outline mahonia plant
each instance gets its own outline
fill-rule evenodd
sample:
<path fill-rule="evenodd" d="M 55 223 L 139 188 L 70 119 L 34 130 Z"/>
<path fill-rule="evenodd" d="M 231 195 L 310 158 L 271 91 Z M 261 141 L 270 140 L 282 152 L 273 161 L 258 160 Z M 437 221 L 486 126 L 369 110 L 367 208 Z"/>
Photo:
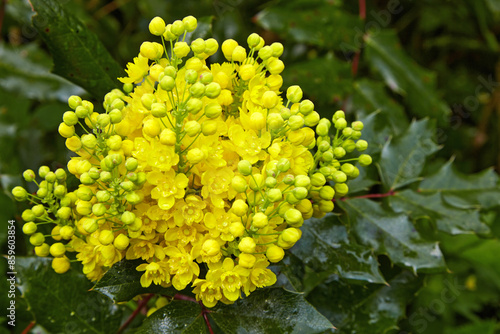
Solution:
<path fill-rule="evenodd" d="M 17 200 L 27 200 L 34 205 L 23 212 L 24 230 L 39 257 L 53 256 L 52 268 L 58 273 L 65 273 L 71 265 L 66 252 L 76 252 L 76 261 L 83 263 L 83 272 L 91 281 L 97 281 L 115 263 L 123 259 L 145 261 L 135 269 L 143 273 L 139 282 L 144 288 L 154 284 L 182 290 L 191 285 L 196 298 L 211 308 L 219 302 L 231 303 L 255 290 L 276 283 L 276 275 L 268 268 L 271 263 L 277 263 L 300 238 L 304 219 L 323 216 L 334 208 L 333 198 L 345 196 L 349 190 L 346 181 L 360 175 L 356 162 L 363 166 L 371 164 L 370 155 L 346 158 L 347 153 L 366 150 L 368 142 L 360 140 L 363 124 L 357 121 L 348 126 L 343 110 L 335 112 L 331 121 L 320 117 L 311 101 L 303 98 L 301 88 L 293 85 L 286 90 L 286 101 L 281 95 L 283 63 L 279 58 L 284 51 L 281 43 L 265 44 L 264 39 L 255 33 L 248 36 L 249 51 L 231 39 L 222 42 L 221 50 L 228 62 L 208 65 L 207 58 L 219 50 L 216 39 L 196 39 L 189 44 L 185 42 L 186 34 L 195 30 L 198 22 L 193 16 L 167 24 L 157 16 L 149 24 L 150 33 L 161 38 L 161 42 L 143 42 L 138 56 L 126 66 L 127 77 L 119 78 L 124 84 L 123 91 L 116 89 L 106 95 L 103 103 L 104 113 L 95 113 L 93 104 L 76 96 L 69 97 L 70 110 L 64 113 L 59 132 L 66 140 L 66 147 L 77 154 L 67 163 L 68 171 L 79 179 L 78 189 L 69 192 L 66 185 L 66 172 L 61 168 L 52 173 L 46 165 L 39 168 L 38 175 L 43 180 L 38 183 L 32 170 L 24 171 L 24 179 L 37 183 L 38 189 L 33 195 L 20 186 L 11 191 Z M 37 227 L 42 224 L 53 224 L 51 245 Z M 77 125 L 83 129 L 80 136 L 76 130 Z"/>

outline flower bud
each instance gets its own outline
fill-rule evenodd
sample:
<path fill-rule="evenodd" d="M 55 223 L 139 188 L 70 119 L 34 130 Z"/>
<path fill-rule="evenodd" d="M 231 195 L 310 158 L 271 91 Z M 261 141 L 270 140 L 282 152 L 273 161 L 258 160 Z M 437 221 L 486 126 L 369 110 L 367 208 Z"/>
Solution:
<path fill-rule="evenodd" d="M 206 86 L 205 91 L 205 96 L 207 96 L 209 98 L 217 98 L 219 95 L 222 89 L 220 84 L 216 82 L 212 82 Z"/>
<path fill-rule="evenodd" d="M 286 95 L 288 100 L 292 103 L 299 103 L 301 100 L 303 96 L 303 92 L 299 85 L 295 85 L 294 86 L 290 86 L 287 90 L 287 91 Z"/>
<path fill-rule="evenodd" d="M 246 52 L 245 48 L 242 47 L 238 45 L 238 46 L 235 47 L 231 55 L 231 57 L 232 61 L 241 62 L 243 62 L 246 58 Z"/>
<path fill-rule="evenodd" d="M 57 257 L 52 260 L 52 267 L 55 272 L 59 274 L 62 274 L 68 271 L 70 267 L 70 260 L 65 257 Z"/>
<path fill-rule="evenodd" d="M 115 247 L 117 249 L 121 251 L 126 249 L 129 245 L 130 241 L 128 237 L 124 234 L 120 234 L 114 238 L 113 244 Z"/>
<path fill-rule="evenodd" d="M 320 198 L 327 201 L 331 201 L 333 198 L 335 194 L 335 193 L 334 189 L 330 186 L 325 186 L 320 189 L 319 194 Z"/>
<path fill-rule="evenodd" d="M 278 113 L 270 113 L 267 118 L 267 124 L 269 128 L 269 129 L 274 130 L 280 129 L 284 125 L 284 121 L 282 116 Z"/>
<path fill-rule="evenodd" d="M 263 94 L 262 99 L 262 104 L 266 109 L 270 109 L 274 108 L 277 104 L 279 100 L 278 96 L 277 95 L 274 91 L 267 91 Z"/>
<path fill-rule="evenodd" d="M 64 254 L 66 250 L 65 246 L 61 243 L 55 243 L 51 245 L 49 249 L 50 254 L 54 257 L 60 257 Z"/>
<path fill-rule="evenodd" d="M 179 20 L 177 20 L 172 23 L 172 27 L 171 29 L 172 33 L 176 35 L 177 36 L 181 36 L 186 30 L 183 21 Z"/>
<path fill-rule="evenodd" d="M 42 245 L 45 241 L 45 238 L 43 234 L 39 232 L 38 232 L 31 235 L 29 240 L 30 244 L 34 246 L 38 246 Z"/>
<path fill-rule="evenodd" d="M 186 156 L 187 160 L 192 164 L 196 164 L 202 161 L 205 157 L 205 156 L 202 150 L 198 148 L 194 148 L 189 150 Z"/>
<path fill-rule="evenodd" d="M 197 114 L 203 107 L 203 103 L 200 99 L 196 98 L 191 98 L 186 104 L 186 110 L 192 114 Z"/>
<path fill-rule="evenodd" d="M 315 126 L 319 123 L 320 117 L 319 113 L 318 113 L 315 111 L 313 111 L 313 112 L 309 114 L 304 116 L 304 118 L 305 126 L 309 127 L 313 127 Z"/>
<path fill-rule="evenodd" d="M 233 52 L 238 45 L 238 44 L 235 40 L 231 39 L 226 39 L 222 44 L 221 48 L 225 58 L 229 61 L 231 61 Z"/>
<path fill-rule="evenodd" d="M 185 16 L 182 21 L 184 25 L 184 27 L 187 32 L 191 32 L 195 30 L 197 26 L 197 20 L 195 17 L 191 16 Z"/>
<path fill-rule="evenodd" d="M 343 130 L 347 125 L 347 123 L 345 119 L 344 118 L 340 118 L 336 120 L 334 124 L 336 129 L 341 130 Z"/>
<path fill-rule="evenodd" d="M 253 129 L 257 131 L 263 129 L 266 125 L 266 119 L 264 115 L 259 111 L 255 111 L 257 112 L 252 113 L 250 117 L 250 125 Z"/>
<path fill-rule="evenodd" d="M 274 58 L 268 62 L 266 66 L 267 70 L 272 74 L 280 74 L 284 69 L 284 63 L 280 59 Z"/>
<path fill-rule="evenodd" d="M 247 213 L 248 207 L 247 203 L 241 199 L 238 199 L 234 201 L 232 205 L 232 211 L 235 215 L 239 217 L 243 217 Z"/>
<path fill-rule="evenodd" d="M 166 27 L 164 20 L 160 17 L 157 16 L 152 19 L 149 25 L 149 29 L 150 33 L 157 36 L 161 36 L 165 31 L 165 25 Z"/>
<path fill-rule="evenodd" d="M 248 186 L 246 180 L 242 177 L 238 175 L 237 175 L 232 179 L 231 184 L 234 190 L 239 193 L 242 193 L 246 191 Z"/>
<path fill-rule="evenodd" d="M 246 253 L 253 253 L 255 252 L 256 244 L 253 238 L 249 237 L 245 237 L 243 238 L 242 238 L 238 245 L 238 248 L 241 252 Z"/>
<path fill-rule="evenodd" d="M 335 158 L 339 159 L 345 156 L 346 154 L 346 150 L 344 148 L 340 147 L 336 147 L 333 151 Z"/>
<path fill-rule="evenodd" d="M 68 102 L 69 107 L 74 110 L 79 106 L 81 105 L 82 101 L 82 99 L 78 96 L 73 95 L 69 97 Z"/>
<path fill-rule="evenodd" d="M 311 185 L 317 187 L 323 186 L 326 182 L 326 179 L 324 175 L 320 173 L 315 173 L 311 178 Z"/>
<path fill-rule="evenodd" d="M 134 222 L 136 218 L 135 214 L 129 211 L 125 211 L 120 218 L 123 223 L 127 225 L 134 223 Z"/>
<path fill-rule="evenodd" d="M 160 135 L 160 141 L 162 144 L 171 146 L 175 145 L 177 140 L 176 133 L 172 130 L 167 128 L 167 129 L 162 130 L 161 134 Z"/>
<path fill-rule="evenodd" d="M 191 48 L 194 54 L 200 54 L 204 52 L 206 47 L 205 41 L 201 38 L 198 38 L 191 42 Z"/>
<path fill-rule="evenodd" d="M 46 243 L 41 244 L 43 245 L 37 246 L 35 248 L 35 254 L 40 257 L 46 257 L 50 254 L 49 252 L 50 246 Z"/>
<path fill-rule="evenodd" d="M 277 170 L 280 172 L 287 172 L 290 168 L 291 165 L 289 160 L 286 158 L 281 158 L 278 162 L 276 166 Z"/>
<path fill-rule="evenodd" d="M 154 117 L 161 118 L 166 116 L 167 114 L 167 108 L 165 104 L 163 103 L 153 103 L 151 106 L 151 113 Z"/>
<path fill-rule="evenodd" d="M 284 217 L 285 221 L 291 226 L 301 227 L 303 220 L 302 214 L 299 210 L 291 208 L 293 209 L 289 209 L 285 212 Z"/>
<path fill-rule="evenodd" d="M 367 149 L 368 147 L 368 142 L 364 140 L 358 140 L 356 143 L 356 149 L 360 152 L 361 152 Z"/>
<path fill-rule="evenodd" d="M 277 185 L 277 181 L 276 178 L 272 177 L 267 177 L 265 180 L 265 186 L 268 188 L 273 188 Z"/>
<path fill-rule="evenodd" d="M 291 227 L 293 228 L 288 228 L 283 231 L 281 235 L 281 239 L 287 243 L 291 244 L 295 244 L 300 238 L 302 234 L 302 233 L 299 229 L 295 228 Z"/>
<path fill-rule="evenodd" d="M 211 55 L 215 54 L 216 51 L 217 53 L 218 47 L 218 42 L 213 38 L 208 38 L 210 39 L 205 40 L 206 50 L 205 48 L 205 53 L 210 56 Z"/>
<path fill-rule="evenodd" d="M 85 231 L 90 234 L 94 232 L 99 228 L 99 224 L 97 223 L 96 219 L 90 218 L 85 218 L 87 217 L 81 219 L 83 220 L 82 225 L 82 226 Z"/>
<path fill-rule="evenodd" d="M 143 133 L 150 137 L 154 138 L 160 134 L 162 130 L 159 122 L 155 119 L 149 119 L 143 123 Z"/>
<path fill-rule="evenodd" d="M 162 55 L 164 50 L 162 45 L 158 43 L 154 42 L 143 42 L 140 47 L 140 53 L 143 57 L 154 60 L 157 59 L 161 58 Z"/>
<path fill-rule="evenodd" d="M 37 230 L 37 226 L 34 222 L 30 221 L 30 222 L 25 223 L 22 228 L 24 234 L 29 235 L 30 235 L 36 232 Z"/>
<path fill-rule="evenodd" d="M 329 127 L 328 123 L 320 121 L 316 128 L 316 132 L 318 136 L 322 136 L 323 137 L 328 136 L 329 131 Z"/>
<path fill-rule="evenodd" d="M 272 245 L 268 247 L 266 251 L 266 256 L 270 262 L 275 263 L 276 263 L 282 260 L 285 254 L 284 250 L 280 247 L 275 245 Z"/>
<path fill-rule="evenodd" d="M 244 234 L 245 230 L 245 228 L 241 222 L 234 222 L 230 224 L 229 229 L 230 234 L 235 238 L 240 237 Z"/>
<path fill-rule="evenodd" d="M 217 131 L 217 122 L 214 120 L 207 120 L 202 123 L 201 128 L 203 135 L 207 136 L 215 134 Z"/>
<path fill-rule="evenodd" d="M 261 59 L 265 61 L 271 57 L 272 57 L 273 51 L 271 47 L 269 46 L 264 46 L 259 50 L 258 55 Z"/>
<path fill-rule="evenodd" d="M 319 202 L 319 210 L 325 213 L 331 212 L 334 208 L 334 203 L 330 200 L 323 200 Z"/>
<path fill-rule="evenodd" d="M 68 225 L 66 225 L 61 227 L 59 232 L 62 238 L 66 240 L 70 240 L 72 236 L 73 236 L 75 231 L 74 228 Z"/>
<path fill-rule="evenodd" d="M 23 187 L 17 186 L 12 189 L 12 193 L 14 197 L 17 201 L 24 201 L 28 198 L 28 194 L 26 190 Z"/>
<path fill-rule="evenodd" d="M 259 45 L 260 41 L 260 37 L 258 34 L 254 33 L 252 33 L 247 39 L 248 46 L 251 48 L 254 48 Z"/>
<path fill-rule="evenodd" d="M 114 240 L 114 236 L 112 231 L 110 230 L 102 230 L 101 232 L 100 230 L 98 241 L 103 245 L 107 245 L 111 244 Z"/>
<path fill-rule="evenodd" d="M 56 215 L 57 217 L 63 220 L 68 220 L 71 216 L 72 211 L 71 208 L 67 207 L 62 207 L 58 209 Z"/>
<path fill-rule="evenodd" d="M 307 197 L 308 193 L 307 189 L 304 187 L 296 187 L 292 192 L 296 199 L 299 200 L 305 199 Z"/>
<path fill-rule="evenodd" d="M 272 52 L 272 56 L 277 58 L 281 56 L 283 54 L 284 48 L 282 44 L 278 42 L 275 42 L 270 45 L 273 53 Z"/>
<path fill-rule="evenodd" d="M 364 126 L 364 124 L 360 121 L 354 121 L 356 122 L 352 122 L 351 126 L 353 130 L 358 131 L 362 131 Z"/>
<path fill-rule="evenodd" d="M 267 226 L 268 224 L 268 218 L 265 214 L 261 212 L 257 212 L 253 217 L 252 221 L 252 225 L 257 228 L 263 228 Z"/>
<path fill-rule="evenodd" d="M 364 167 L 370 165 L 372 163 L 372 159 L 370 155 L 365 154 L 361 154 L 359 157 L 359 161 L 360 165 Z"/>
<path fill-rule="evenodd" d="M 164 90 L 170 92 L 168 91 L 172 91 L 176 84 L 174 78 L 166 75 L 160 80 L 160 87 Z"/>
<path fill-rule="evenodd" d="M 334 187 L 336 194 L 339 197 L 345 196 L 348 192 L 348 186 L 344 183 L 336 183 Z"/>
<path fill-rule="evenodd" d="M 245 176 L 247 176 L 251 174 L 252 172 L 252 165 L 249 161 L 245 160 L 242 160 L 238 162 L 238 167 L 237 165 L 238 171 L 239 173 Z"/>
<path fill-rule="evenodd" d="M 282 200 L 282 194 L 281 190 L 277 188 L 272 188 L 274 189 L 270 189 L 266 192 L 268 200 L 272 203 L 274 203 Z"/>
<path fill-rule="evenodd" d="M 76 210 L 78 213 L 79 214 L 83 216 L 89 215 L 92 211 L 92 203 L 87 201 L 79 201 L 76 206 Z"/>

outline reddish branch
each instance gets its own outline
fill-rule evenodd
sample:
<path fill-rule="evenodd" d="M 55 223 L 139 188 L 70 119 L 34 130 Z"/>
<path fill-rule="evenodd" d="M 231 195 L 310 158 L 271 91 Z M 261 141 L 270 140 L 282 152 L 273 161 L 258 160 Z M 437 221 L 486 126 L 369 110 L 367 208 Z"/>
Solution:
<path fill-rule="evenodd" d="M 355 54 L 352 62 L 351 69 L 351 70 L 353 77 L 356 76 L 358 69 L 361 50 L 360 48 Z M 359 15 L 360 19 L 364 22 L 366 18 L 366 0 L 359 0 Z"/>
<path fill-rule="evenodd" d="M 36 322 L 34 321 L 32 321 L 22 332 L 21 334 L 28 334 L 31 329 L 35 326 Z"/>
<path fill-rule="evenodd" d="M 333 199 L 334 202 L 338 200 L 343 201 L 352 199 L 367 198 L 381 198 L 393 196 L 398 192 L 393 191 L 395 190 L 390 190 L 389 192 L 381 194 L 370 194 L 352 197 L 344 197 L 337 199 Z"/>
<path fill-rule="evenodd" d="M 139 302 L 137 307 L 134 311 L 125 322 L 119 329 L 116 334 L 122 333 L 130 324 L 134 319 L 141 311 L 147 304 L 150 299 L 155 295 L 153 294 L 149 294 Z"/>
<path fill-rule="evenodd" d="M 196 301 L 196 299 L 182 294 L 176 294 L 173 299 L 178 300 L 194 302 L 199 304 L 201 308 L 201 314 L 203 317 L 210 334 L 214 334 L 214 333 L 208 318 L 208 313 L 210 313 L 210 311 L 200 302 Z"/>

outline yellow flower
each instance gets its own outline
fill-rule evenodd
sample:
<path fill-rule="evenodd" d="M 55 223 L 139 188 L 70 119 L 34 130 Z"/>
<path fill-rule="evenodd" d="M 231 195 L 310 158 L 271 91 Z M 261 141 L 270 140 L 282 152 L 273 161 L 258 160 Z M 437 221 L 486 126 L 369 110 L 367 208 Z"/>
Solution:
<path fill-rule="evenodd" d="M 172 279 L 172 283 L 174 287 L 178 290 L 182 290 L 193 280 L 193 276 L 198 276 L 200 272 L 199 266 L 195 263 L 192 255 L 186 251 L 187 250 L 183 247 L 178 248 L 171 246 L 164 249 L 166 255 L 169 257 L 168 262 L 170 273 L 174 275 Z"/>
<path fill-rule="evenodd" d="M 230 199 L 234 197 L 235 192 L 230 185 L 234 175 L 233 171 L 227 167 L 217 169 L 210 169 L 204 172 L 201 179 L 201 183 L 203 184 L 202 192 L 202 196 L 206 199 L 210 199 L 212 203 L 215 207 L 222 208 L 224 207 L 224 203 L 223 199 L 229 197 Z"/>
<path fill-rule="evenodd" d="M 233 149 L 239 154 L 242 159 L 250 161 L 253 164 L 260 160 L 264 160 L 268 154 L 264 151 L 270 144 L 271 140 L 271 136 L 269 132 L 264 132 L 260 137 L 255 131 L 250 129 L 246 130 L 240 125 L 234 125 L 229 128 L 229 137 L 231 140 L 231 144 L 234 145 Z"/>
<path fill-rule="evenodd" d="M 175 199 L 184 198 L 185 190 L 188 184 L 188 179 L 184 173 L 176 174 L 174 170 L 171 169 L 164 173 L 153 171 L 147 174 L 147 181 L 151 184 L 156 186 L 151 192 L 151 197 L 158 200 L 158 206 L 164 210 L 169 210 L 175 203 Z"/>
<path fill-rule="evenodd" d="M 163 283 L 170 283 L 170 276 L 168 270 L 168 264 L 162 260 L 158 262 L 144 263 L 140 265 L 135 269 L 138 271 L 145 271 L 145 273 L 141 276 L 140 280 L 141 286 L 145 288 L 149 287 L 153 283 L 159 285 Z"/>
<path fill-rule="evenodd" d="M 129 77 L 121 77 L 117 79 L 123 83 L 136 83 L 134 84 L 140 83 L 143 79 L 149 72 L 148 58 L 143 57 L 139 55 L 139 56 L 134 58 L 132 63 L 129 62 L 127 65 L 127 69 L 125 70 Z"/>
<path fill-rule="evenodd" d="M 221 300 L 222 296 L 220 288 L 216 283 L 212 281 L 208 281 L 205 279 L 196 279 L 193 284 L 194 288 L 193 293 L 195 293 L 197 301 L 201 300 L 206 307 L 212 307 L 216 305 L 219 300 Z"/>
<path fill-rule="evenodd" d="M 189 195 L 183 200 L 181 199 L 175 206 L 174 219 L 177 226 L 181 226 L 182 224 L 191 225 L 194 223 L 198 223 L 202 220 L 204 215 L 204 211 L 206 204 L 201 198 L 195 195 Z"/>

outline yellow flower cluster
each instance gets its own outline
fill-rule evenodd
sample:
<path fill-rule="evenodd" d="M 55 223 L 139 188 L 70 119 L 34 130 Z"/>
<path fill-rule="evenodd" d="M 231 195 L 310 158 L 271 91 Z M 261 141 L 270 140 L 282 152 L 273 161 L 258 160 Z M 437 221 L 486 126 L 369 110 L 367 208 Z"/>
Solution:
<path fill-rule="evenodd" d="M 223 41 L 221 48 L 227 63 L 210 65 L 206 59 L 218 50 L 218 42 L 212 38 L 205 40 L 198 38 L 187 44 L 185 36 L 197 27 L 196 19 L 190 16 L 167 25 L 160 17 L 153 18 L 149 27 L 152 34 L 160 36 L 161 42 L 144 42 L 137 57 L 127 65 L 127 77 L 119 78 L 124 84 L 124 92 L 115 89 L 105 96 L 103 113 L 96 113 L 91 103 L 73 95 L 68 101 L 72 110 L 65 113 L 59 129 L 69 149 L 77 154 L 68 164 L 68 170 L 80 180 L 79 189 L 68 193 L 61 177 L 44 169 L 39 175 L 45 179 L 39 187 L 46 189 L 45 194 L 30 195 L 17 188 L 13 192 L 17 199 L 40 201 L 48 208 L 40 214 L 33 209 L 25 215 L 25 233 L 30 234 L 36 253 L 41 256 L 53 255 L 55 271 L 63 272 L 70 267 L 64 250 L 75 251 L 87 277 L 95 282 L 117 261 L 139 259 L 145 262 L 136 268 L 143 273 L 140 281 L 143 287 L 155 284 L 182 290 L 191 285 L 198 300 L 209 308 L 220 302 L 231 303 L 255 290 L 276 283 L 276 276 L 267 266 L 281 260 L 287 250 L 300 239 L 304 219 L 322 216 L 333 209 L 333 197 L 346 195 L 348 188 L 345 182 L 358 176 L 360 170 L 349 162 L 357 161 L 362 165 L 371 164 L 371 158 L 365 154 L 355 158 L 343 159 L 348 152 L 366 150 L 367 142 L 360 139 L 363 123 L 354 121 L 348 128 L 343 111 L 337 111 L 331 120 L 321 119 L 312 102 L 302 98 L 302 90 L 297 85 L 286 89 L 286 100 L 281 96 L 283 63 L 279 58 L 284 51 L 280 42 L 267 45 L 257 33 L 248 36 L 249 51 L 233 40 Z M 51 222 L 56 224 L 51 236 L 70 240 L 67 244 L 57 243 L 50 246 L 36 234 L 36 223 Z M 74 127 L 84 123 L 85 134 L 79 135 Z M 27 182 L 36 179 L 33 171 L 26 171 Z M 65 188 L 55 197 L 57 187 Z"/>

